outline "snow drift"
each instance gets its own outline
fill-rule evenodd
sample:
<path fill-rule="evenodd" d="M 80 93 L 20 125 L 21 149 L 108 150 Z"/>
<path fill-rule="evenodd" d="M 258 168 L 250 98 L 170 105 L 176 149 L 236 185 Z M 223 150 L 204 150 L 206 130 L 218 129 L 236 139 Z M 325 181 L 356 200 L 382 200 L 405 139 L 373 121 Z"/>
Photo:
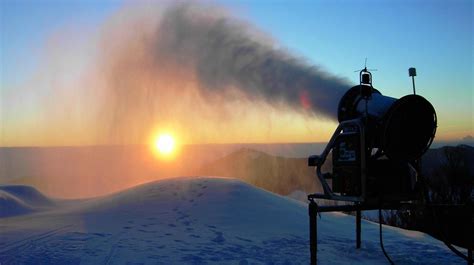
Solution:
<path fill-rule="evenodd" d="M 49 208 L 54 205 L 53 201 L 48 198 L 42 194 L 34 188 L 28 186 L 16 185 L 5 185 L 0 187 L 0 218 L 5 217 L 19 215 L 41 210 Z"/>

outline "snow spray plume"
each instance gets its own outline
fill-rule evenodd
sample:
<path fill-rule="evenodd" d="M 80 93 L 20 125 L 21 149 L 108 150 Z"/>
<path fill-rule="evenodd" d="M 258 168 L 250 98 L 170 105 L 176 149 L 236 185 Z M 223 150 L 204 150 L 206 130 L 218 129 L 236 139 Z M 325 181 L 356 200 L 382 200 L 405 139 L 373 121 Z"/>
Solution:
<path fill-rule="evenodd" d="M 332 119 L 336 119 L 337 104 L 344 91 L 349 87 L 348 83 L 340 78 L 328 75 L 317 67 L 311 66 L 283 50 L 274 48 L 271 42 L 262 40 L 262 35 L 243 23 L 217 10 L 213 12 L 206 7 L 189 4 L 179 4 L 169 7 L 164 13 L 158 31 L 157 41 L 155 45 L 157 58 L 170 57 L 176 59 L 181 63 L 195 68 L 196 74 L 203 87 L 210 92 L 216 92 L 227 87 L 234 87 L 245 93 L 250 99 L 263 99 L 269 103 L 284 103 L 298 110 L 309 111 Z"/>
<path fill-rule="evenodd" d="M 33 139 L 32 143 L 59 145 L 94 144 L 119 144 L 111 149 L 96 147 L 47 152 L 39 151 L 37 162 L 26 159 L 15 167 L 8 165 L 0 173 L 5 176 L 36 176 L 51 187 L 51 194 L 74 196 L 99 195 L 164 176 L 191 175 L 188 169 L 200 166 L 195 157 L 203 157 L 210 152 L 182 152 L 191 159 L 181 158 L 176 164 L 160 162 L 150 155 L 148 147 L 125 147 L 120 144 L 145 143 L 157 128 L 171 129 L 183 143 L 281 140 L 277 131 L 292 122 L 301 125 L 301 117 L 313 116 L 335 119 L 338 100 L 349 86 L 345 81 L 330 75 L 281 49 L 266 35 L 217 7 L 195 3 L 137 5 L 133 2 L 111 15 L 97 31 L 80 27 L 66 27 L 52 35 L 47 44 L 37 73 L 21 90 L 7 89 L 11 94 L 6 99 L 8 114 L 3 113 L 13 125 L 7 133 L 12 140 L 18 138 Z M 17 114 L 29 108 L 34 110 L 35 118 L 21 120 Z M 16 125 L 26 123 L 22 136 L 15 132 Z M 25 109 L 26 102 L 34 103 Z"/>

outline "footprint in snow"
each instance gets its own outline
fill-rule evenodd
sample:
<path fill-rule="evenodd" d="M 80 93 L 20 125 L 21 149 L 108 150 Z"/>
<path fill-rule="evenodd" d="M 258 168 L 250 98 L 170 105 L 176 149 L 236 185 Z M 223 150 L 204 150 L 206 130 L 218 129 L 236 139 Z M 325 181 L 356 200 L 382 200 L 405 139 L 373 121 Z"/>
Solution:
<path fill-rule="evenodd" d="M 236 236 L 235 238 L 242 241 L 249 242 L 254 242 L 252 240 L 241 237 Z"/>
<path fill-rule="evenodd" d="M 216 236 L 213 240 L 212 238 L 212 241 L 217 243 L 221 243 L 225 242 L 225 239 L 222 232 L 215 232 Z"/>

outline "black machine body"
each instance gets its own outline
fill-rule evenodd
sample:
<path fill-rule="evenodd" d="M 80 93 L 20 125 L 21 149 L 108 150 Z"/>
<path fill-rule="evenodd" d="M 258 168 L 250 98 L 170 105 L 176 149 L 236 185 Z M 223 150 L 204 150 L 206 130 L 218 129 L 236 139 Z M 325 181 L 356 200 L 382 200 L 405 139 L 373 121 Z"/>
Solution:
<path fill-rule="evenodd" d="M 417 177 L 420 173 L 419 161 L 431 144 L 434 138 L 437 126 L 436 112 L 433 107 L 426 99 L 419 95 L 411 94 L 398 99 L 385 96 L 372 86 L 372 74 L 365 68 L 360 73 L 360 84 L 349 89 L 341 99 L 338 108 L 338 116 L 339 124 L 327 146 L 320 156 L 311 156 L 308 161 L 309 166 L 316 166 L 317 176 L 323 187 L 324 194 L 315 194 L 321 198 L 364 203 L 397 202 L 408 201 L 414 199 Z M 322 172 L 322 166 L 329 158 L 332 162 L 332 172 Z"/>

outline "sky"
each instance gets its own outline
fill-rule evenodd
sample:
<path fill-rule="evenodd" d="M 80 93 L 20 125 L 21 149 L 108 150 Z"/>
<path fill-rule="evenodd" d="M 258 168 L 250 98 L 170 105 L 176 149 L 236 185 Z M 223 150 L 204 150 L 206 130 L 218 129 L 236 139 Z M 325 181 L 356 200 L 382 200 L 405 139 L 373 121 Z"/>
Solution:
<path fill-rule="evenodd" d="M 120 72 L 108 71 L 116 65 L 115 52 L 140 43 L 126 42 L 135 35 L 129 21 L 152 23 L 150 19 L 136 20 L 137 17 L 153 18 L 167 3 L 75 0 L 71 1 L 13 1 L 5 0 L 1 2 L 0 43 L 0 99 L 1 133 L 0 146 L 49 145 L 75 145 L 125 142 L 130 143 L 148 142 L 151 135 L 164 130 L 176 135 L 184 143 L 287 142 L 323 142 L 328 140 L 337 125 L 334 121 L 286 108 L 276 108 L 265 103 L 257 104 L 253 101 L 219 99 L 210 108 L 207 101 L 198 103 L 193 110 L 192 94 L 172 94 L 159 96 L 176 100 L 176 104 L 159 103 L 157 108 L 125 107 L 127 113 L 104 110 L 111 100 L 100 101 L 110 96 L 108 90 L 102 90 L 105 75 L 120 76 Z M 358 73 L 353 71 L 363 68 L 366 57 L 368 67 L 378 69 L 372 73 L 374 86 L 385 95 L 398 98 L 413 91 L 407 69 L 416 66 L 418 75 L 416 81 L 417 93 L 428 99 L 436 109 L 438 117 L 437 140 L 457 140 L 474 135 L 473 54 L 473 1 L 300 1 L 217 1 L 209 2 L 242 21 L 269 39 L 274 47 L 284 50 L 310 65 L 315 65 L 354 84 L 358 84 Z M 165 78 L 168 85 L 183 77 L 174 71 Z M 132 84 L 146 86 L 151 83 L 150 74 Z M 112 126 L 102 117 L 112 117 Z M 152 111 L 151 118 L 142 118 Z M 181 83 L 171 88 L 178 90 Z"/>

